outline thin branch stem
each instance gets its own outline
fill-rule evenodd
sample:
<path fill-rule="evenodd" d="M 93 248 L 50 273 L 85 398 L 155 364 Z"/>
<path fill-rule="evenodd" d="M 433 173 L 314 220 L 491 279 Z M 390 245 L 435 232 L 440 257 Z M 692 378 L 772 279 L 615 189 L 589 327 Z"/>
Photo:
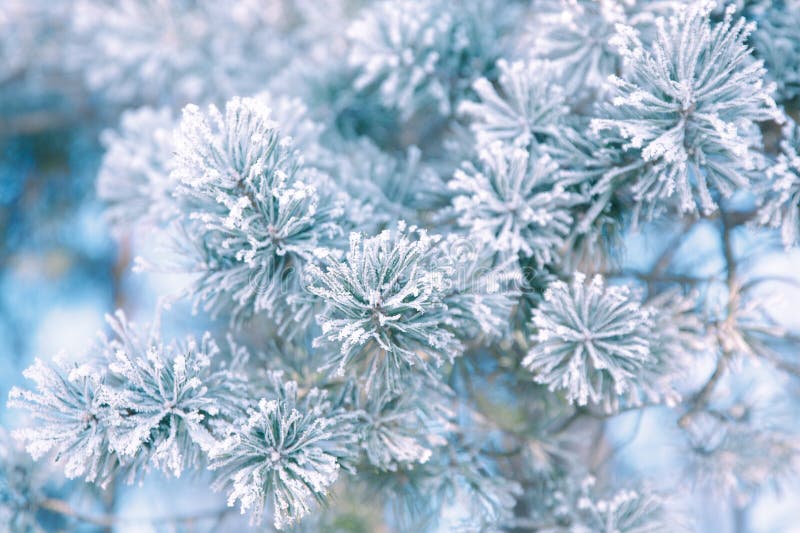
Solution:
<path fill-rule="evenodd" d="M 738 306 L 740 292 L 737 280 L 737 265 L 732 240 L 732 230 L 738 225 L 744 223 L 736 219 L 735 223 L 731 223 L 733 213 L 726 213 L 721 211 L 722 230 L 721 235 L 721 242 L 726 271 L 726 283 L 728 290 L 728 300 L 726 306 L 727 315 L 725 321 L 731 321 L 735 319 Z M 707 405 L 716 387 L 726 372 L 731 354 L 720 338 L 720 344 L 724 348 L 717 358 L 714 371 L 700 390 L 693 398 L 689 409 L 678 420 L 679 426 L 686 427 L 694 414 L 695 414 Z M 750 219 L 745 217 L 745 221 Z"/>
<path fill-rule="evenodd" d="M 666 246 L 655 262 L 651 270 L 650 276 L 657 276 L 663 274 L 670 265 L 675 255 L 680 248 L 683 241 L 697 222 L 696 217 L 685 221 L 680 231 Z"/>
<path fill-rule="evenodd" d="M 724 374 L 727 367 L 727 356 L 723 354 L 718 357 L 716 366 L 714 371 L 701 389 L 694 397 L 691 403 L 691 407 L 678 421 L 679 426 L 686 427 L 693 416 L 707 404 L 710 397 L 720 380 Z"/>

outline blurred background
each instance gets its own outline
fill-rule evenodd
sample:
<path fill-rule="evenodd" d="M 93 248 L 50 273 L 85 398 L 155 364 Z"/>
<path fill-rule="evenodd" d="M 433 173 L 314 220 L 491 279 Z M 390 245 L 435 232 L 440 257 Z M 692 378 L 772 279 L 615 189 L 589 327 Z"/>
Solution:
<path fill-rule="evenodd" d="M 66 481 L 59 469 L 35 463 L 13 443 L 7 432 L 20 424 L 4 402 L 11 387 L 26 382 L 22 372 L 36 358 L 49 359 L 60 354 L 79 359 L 105 327 L 104 316 L 121 307 L 132 320 L 151 321 L 159 295 L 173 291 L 180 281 L 168 275 L 133 275 L 130 263 L 138 246 L 135 233 L 112 236 L 95 187 L 104 152 L 103 132 L 115 129 L 125 111 L 154 106 L 178 110 L 188 102 L 223 101 L 233 94 L 253 92 L 245 87 L 265 71 L 233 64 L 238 61 L 255 61 L 270 69 L 280 61 L 272 56 L 285 49 L 273 24 L 261 17 L 288 19 L 282 2 L 246 1 L 218 8 L 191 1 L 141 1 L 0 0 L 0 399 L 0 533 L 11 529 L 11 515 L 33 497 L 69 502 L 71 507 L 54 512 L 39 510 L 24 525 L 23 531 L 111 531 L 112 526 L 97 519 L 112 513 L 123 518 L 114 525 L 114 531 L 226 530 L 247 524 L 226 507 L 223 496 L 212 494 L 205 479 L 166 480 L 151 475 L 145 487 L 121 485 L 103 492 L 81 481 Z M 205 326 L 179 305 L 165 320 L 166 331 L 180 330 L 182 334 Z M 262 40 L 271 32 L 275 47 Z M 218 24 L 212 37 L 212 20 Z"/>

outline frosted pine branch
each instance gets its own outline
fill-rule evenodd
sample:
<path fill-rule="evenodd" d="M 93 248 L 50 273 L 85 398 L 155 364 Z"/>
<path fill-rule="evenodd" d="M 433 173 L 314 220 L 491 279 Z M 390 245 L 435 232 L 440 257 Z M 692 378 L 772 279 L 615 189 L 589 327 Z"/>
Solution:
<path fill-rule="evenodd" d="M 445 286 L 441 274 L 434 271 L 429 261 L 432 247 L 439 239 L 413 227 L 406 232 L 402 226 L 395 233 L 387 230 L 375 237 L 365 238 L 359 234 L 351 234 L 349 251 L 342 262 L 331 262 L 323 270 L 310 266 L 308 290 L 327 304 L 328 310 L 317 317 L 323 333 L 314 343 L 320 347 L 324 341 L 338 348 L 332 353 L 329 365 L 338 375 L 344 375 L 345 369 L 358 360 L 366 358 L 368 383 L 375 383 L 399 392 L 404 375 L 413 370 L 430 375 L 436 367 L 460 354 L 463 345 L 446 326 L 446 307 L 443 301 Z"/>
<path fill-rule="evenodd" d="M 253 523 L 260 523 L 264 506 L 271 502 L 274 524 L 279 529 L 292 524 L 309 513 L 314 502 L 323 500 L 330 487 L 355 453 L 356 434 L 353 415 L 335 410 L 324 391 L 313 389 L 300 395 L 296 382 L 283 382 L 281 373 L 271 373 L 268 378 L 273 386 L 275 397 L 268 399 L 261 399 L 256 406 L 248 411 L 246 421 L 232 426 L 228 437 L 212 448 L 210 468 L 218 474 L 217 488 L 228 487 L 228 505 L 240 501 L 242 513 L 251 511 Z"/>
<path fill-rule="evenodd" d="M 177 245 L 193 256 L 194 264 L 188 267 L 199 274 L 193 293 L 196 302 L 214 313 L 229 309 L 234 318 L 246 318 L 264 310 L 282 320 L 291 320 L 294 313 L 285 313 L 277 303 L 279 299 L 300 292 L 300 280 L 306 263 L 327 250 L 343 235 L 345 196 L 325 174 L 303 165 L 302 155 L 292 147 L 292 138 L 283 136 L 272 118 L 270 110 L 262 100 L 235 98 L 227 103 L 224 114 L 212 105 L 206 115 L 193 105 L 186 108 L 176 139 L 176 161 L 172 176 L 180 184 L 175 194 L 187 207 Z"/>
<path fill-rule="evenodd" d="M 642 369 L 654 362 L 649 343 L 653 328 L 651 312 L 638 304 L 626 287 L 606 286 L 603 279 L 597 276 L 588 282 L 583 274 L 576 273 L 571 284 L 559 281 L 548 287 L 543 305 L 534 311 L 535 345 L 522 363 L 533 373 L 536 381 L 547 385 L 552 390 L 563 390 L 570 402 L 585 405 L 590 402 L 611 408 L 617 397 L 626 393 L 634 386 Z"/>
<path fill-rule="evenodd" d="M 508 62 L 499 59 L 497 66 L 500 72 L 499 81 L 501 92 L 496 91 L 488 79 L 482 77 L 473 84 L 473 88 L 480 98 L 479 102 L 466 101 L 461 106 L 460 111 L 473 119 L 471 126 L 479 142 L 485 144 L 500 141 L 525 147 L 531 144 L 536 144 L 545 137 L 556 133 L 556 126 L 567 113 L 563 91 L 558 85 L 551 83 L 550 66 L 545 63 Z"/>
<path fill-rule="evenodd" d="M 208 335 L 200 343 L 190 338 L 184 343 L 163 343 L 156 334 L 146 335 L 128 322 L 121 313 L 107 319 L 115 335 L 99 343 L 94 354 L 96 360 L 80 364 L 59 360 L 50 365 L 39 360 L 26 371 L 26 376 L 37 383 L 36 391 L 14 388 L 9 395 L 9 405 L 27 410 L 37 422 L 37 426 L 19 430 L 16 437 L 27 443 L 28 450 L 37 458 L 52 452 L 55 462 L 63 461 L 67 477 L 83 477 L 88 481 L 106 484 L 115 476 L 124 476 L 130 483 L 154 467 L 178 477 L 186 468 L 195 468 L 215 441 L 215 424 L 238 417 L 243 410 L 240 397 L 247 394 L 247 383 L 237 369 L 212 368 L 211 359 L 220 351 Z"/>
<path fill-rule="evenodd" d="M 745 42 L 754 27 L 743 19 L 734 22 L 732 10 L 728 9 L 722 22 L 712 25 L 709 17 L 713 3 L 703 2 L 682 8 L 676 15 L 657 21 L 657 36 L 650 48 L 643 44 L 633 28 L 622 28 L 618 40 L 626 65 L 623 76 L 611 78 L 615 89 L 612 104 L 606 107 L 606 117 L 593 121 L 594 129 L 617 131 L 627 141 L 626 148 L 634 151 L 644 163 L 630 187 L 647 218 L 663 209 L 664 202 L 676 197 L 676 208 L 683 212 L 709 214 L 717 208 L 720 198 L 728 198 L 736 190 L 750 185 L 752 174 L 764 165 L 759 150 L 761 140 L 755 122 L 780 119 L 771 95 L 772 89 L 764 80 L 765 70 L 760 62 L 749 60 L 751 51 Z"/>
<path fill-rule="evenodd" d="M 547 155 L 536 158 L 523 149 L 496 142 L 480 150 L 480 164 L 466 163 L 457 171 L 448 186 L 454 193 L 453 206 L 459 215 L 458 224 L 467 228 L 479 239 L 495 250 L 532 256 L 541 266 L 557 261 L 557 253 L 570 229 L 572 216 L 569 208 L 580 200 L 580 196 L 566 189 L 564 183 L 558 179 L 557 166 Z"/>
<path fill-rule="evenodd" d="M 788 1 L 694 2 L 663 0 L 235 0 L 79 0 L 51 6 L 43 0 L 4 0 L 0 5 L 0 353 L 6 356 L 2 381 L 12 390 L 1 422 L 15 427 L 13 444 L 0 429 L 0 530 L 113 528 L 144 524 L 233 530 L 245 524 L 302 530 L 663 532 L 683 529 L 682 514 L 736 515 L 773 487 L 794 490 L 800 457 L 795 430 L 798 326 L 792 315 L 800 201 L 797 113 L 800 6 Z M 165 290 L 174 306 L 155 310 L 171 335 L 129 322 L 121 312 L 109 319 L 111 330 L 81 356 L 32 359 L 31 349 L 74 340 L 87 309 L 111 303 L 142 315 L 153 290 Z M 131 493 L 116 486 L 138 481 L 146 498 L 155 477 L 175 477 L 169 489 L 192 485 L 210 477 L 222 503 L 193 502 L 196 510 L 153 517 L 129 515 Z M 118 247 L 104 241 L 95 203 L 81 197 L 93 178 Z M 134 261 L 139 278 L 128 278 L 128 252 L 146 259 Z M 667 450 L 668 469 L 649 451 Z"/>
<path fill-rule="evenodd" d="M 775 163 L 767 171 L 768 181 L 765 185 L 765 193 L 758 217 L 758 222 L 767 226 L 779 229 L 782 241 L 786 247 L 796 245 L 800 237 L 800 155 L 798 151 L 800 147 L 800 135 L 797 124 L 789 118 L 783 128 L 783 138 L 780 144 L 780 152 Z"/>

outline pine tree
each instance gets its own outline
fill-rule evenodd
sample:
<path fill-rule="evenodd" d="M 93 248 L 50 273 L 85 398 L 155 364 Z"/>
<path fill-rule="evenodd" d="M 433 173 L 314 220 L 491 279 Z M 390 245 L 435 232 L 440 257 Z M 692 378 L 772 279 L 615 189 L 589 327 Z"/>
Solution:
<path fill-rule="evenodd" d="M 162 295 L 152 325 L 136 325 L 120 310 L 108 317 L 108 331 L 84 353 L 36 358 L 9 390 L 9 432 L 0 431 L 0 527 L 16 531 L 112 528 L 126 523 L 120 484 L 183 477 L 218 492 L 222 507 L 209 530 L 239 528 L 356 531 L 672 532 L 692 528 L 699 500 L 729 503 L 738 518 L 771 487 L 792 489 L 800 466 L 797 423 L 798 331 L 787 306 L 774 301 L 797 285 L 791 260 L 800 232 L 800 133 L 797 115 L 800 4 L 788 1 L 714 2 L 570 0 L 236 0 L 80 0 L 49 10 L 45 0 L 11 1 L 0 6 L 0 95 L 0 129 L 40 127 L 56 136 L 78 125 L 93 145 L 96 192 L 121 251 L 139 254 L 135 270 L 178 273 L 186 285 Z M 35 186 L 0 185 L 0 229 L 5 228 L 7 196 L 24 212 Z M 142 519 L 135 526 L 206 527 L 202 514 Z M 29 264 L 0 256 L 0 286 L 14 291 L 3 272 Z M 652 468 L 654 446 L 671 450 L 668 467 Z M 24 176 L 28 167 L 0 162 L 1 176 Z M 59 100 L 43 114 L 25 114 L 35 101 Z M 21 228 L 17 240 L 29 254 L 37 239 Z M 3 151 L 13 155 L 23 134 Z"/>

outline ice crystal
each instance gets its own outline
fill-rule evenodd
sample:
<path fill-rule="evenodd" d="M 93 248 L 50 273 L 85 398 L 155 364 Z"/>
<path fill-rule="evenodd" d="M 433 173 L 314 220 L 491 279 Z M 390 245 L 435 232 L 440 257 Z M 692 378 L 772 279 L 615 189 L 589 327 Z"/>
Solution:
<path fill-rule="evenodd" d="M 349 54 L 349 63 L 358 70 L 355 86 L 360 89 L 376 88 L 383 103 L 388 107 L 398 109 L 406 118 L 427 107 L 443 115 L 451 114 L 454 97 L 469 86 L 472 80 L 486 71 L 497 53 L 493 48 L 494 22 L 502 20 L 498 13 L 491 10 L 492 2 L 470 0 L 461 5 L 439 0 L 380 1 L 347 29 L 352 44 Z"/>
<path fill-rule="evenodd" d="M 772 89 L 763 79 L 765 71 L 761 62 L 750 61 L 751 51 L 745 42 L 754 27 L 744 19 L 733 21 L 733 11 L 728 9 L 722 22 L 712 25 L 709 14 L 713 3 L 703 2 L 685 7 L 670 18 L 657 20 L 657 37 L 650 48 L 644 46 L 633 28 L 625 28 L 618 40 L 627 65 L 623 75 L 612 79 L 615 88 L 612 106 L 607 107 L 608 118 L 597 118 L 593 123 L 594 129 L 618 131 L 627 142 L 626 147 L 640 156 L 641 169 L 630 187 L 646 216 L 662 211 L 666 202 L 677 196 L 679 210 L 683 212 L 709 214 L 717 209 L 719 200 L 750 184 L 751 174 L 763 164 L 758 150 L 761 140 L 755 122 L 779 118 L 776 107 L 770 94 Z"/>
<path fill-rule="evenodd" d="M 277 301 L 300 291 L 299 281 L 305 264 L 342 235 L 345 198 L 327 176 L 303 164 L 302 156 L 292 146 L 290 138 L 283 136 L 264 101 L 252 98 L 235 98 L 227 102 L 224 113 L 211 105 L 206 114 L 194 105 L 185 107 L 176 140 L 176 161 L 172 175 L 180 184 L 176 193 L 189 211 L 182 220 L 183 230 L 179 244 L 195 255 L 195 264 L 189 267 L 201 274 L 195 283 L 195 301 L 214 312 L 230 309 L 234 317 L 246 318 L 262 311 L 274 316 L 280 309 Z"/>
<path fill-rule="evenodd" d="M 486 144 L 496 141 L 500 141 L 525 147 L 530 144 L 534 144 L 544 136 L 553 135 L 555 126 L 567 113 L 563 91 L 558 85 L 552 83 L 548 65 L 540 63 L 527 63 L 518 61 L 510 63 L 500 59 L 497 65 L 500 73 L 499 80 L 500 93 L 496 90 L 488 79 L 482 77 L 474 83 L 473 88 L 480 98 L 479 102 L 466 101 L 461 105 L 460 110 L 472 118 L 471 126 L 479 142 Z"/>
<path fill-rule="evenodd" d="M 522 364 L 534 374 L 534 379 L 539 383 L 546 384 L 550 389 L 563 391 L 569 401 L 582 405 L 589 403 L 610 405 L 614 398 L 629 391 L 642 369 L 652 362 L 650 339 L 652 331 L 652 321 L 649 310 L 643 309 L 625 286 L 607 286 L 602 278 L 597 276 L 587 283 L 584 275 L 577 273 L 570 284 L 562 281 L 555 282 L 546 290 L 544 303 L 534 311 L 533 322 L 536 332 L 533 347 Z"/>
<path fill-rule="evenodd" d="M 319 346 L 324 340 L 340 348 L 332 355 L 330 365 L 340 376 L 357 359 L 364 357 L 368 360 L 368 383 L 377 381 L 393 390 L 400 390 L 401 377 L 412 368 L 430 374 L 436 366 L 452 359 L 461 352 L 461 344 L 452 331 L 445 327 L 444 277 L 430 266 L 431 248 L 438 239 L 421 230 L 409 229 L 407 234 L 402 226 L 395 232 L 387 230 L 375 237 L 365 238 L 356 232 L 350 235 L 350 248 L 343 261 L 328 263 L 324 270 L 315 267 L 309 268 L 309 291 L 325 301 L 330 309 L 317 317 L 323 333 L 315 342 Z"/>
<path fill-rule="evenodd" d="M 170 177 L 172 149 L 172 131 L 175 122 L 168 108 L 153 109 L 147 107 L 123 113 L 118 131 L 109 130 L 103 133 L 103 140 L 106 150 L 97 180 L 98 197 L 107 203 L 106 217 L 117 232 L 129 230 L 132 223 L 163 223 L 176 215 L 177 207 L 172 196 L 176 183 Z"/>
<path fill-rule="evenodd" d="M 310 512 L 313 502 L 322 500 L 353 453 L 357 435 L 353 427 L 352 416 L 334 410 L 324 391 L 313 389 L 301 395 L 294 381 L 283 382 L 281 373 L 272 373 L 269 377 L 275 388 L 275 397 L 260 400 L 255 408 L 249 410 L 246 421 L 231 428 L 231 435 L 212 449 L 210 468 L 216 471 L 219 478 L 215 485 L 219 488 L 227 487 L 229 506 L 239 500 L 242 512 L 252 511 L 253 522 L 260 523 L 265 504 L 271 500 L 275 528 L 281 529 L 292 524 Z"/>
<path fill-rule="evenodd" d="M 559 179 L 556 165 L 549 156 L 536 157 L 523 149 L 496 142 L 480 151 L 480 164 L 466 163 L 457 171 L 448 186 L 454 192 L 453 205 L 459 216 L 459 225 L 468 228 L 473 234 L 495 250 L 532 256 L 541 266 L 554 262 L 572 223 L 572 216 L 569 208 L 579 200 L 579 196 L 565 188 L 565 182 Z"/>
<path fill-rule="evenodd" d="M 798 152 L 800 148 L 800 132 L 796 123 L 789 118 L 783 129 L 783 138 L 780 144 L 780 152 L 775 163 L 767 171 L 767 192 L 763 200 L 758 219 L 760 224 L 780 229 L 781 239 L 786 247 L 796 245 L 800 234 L 800 156 Z"/>

